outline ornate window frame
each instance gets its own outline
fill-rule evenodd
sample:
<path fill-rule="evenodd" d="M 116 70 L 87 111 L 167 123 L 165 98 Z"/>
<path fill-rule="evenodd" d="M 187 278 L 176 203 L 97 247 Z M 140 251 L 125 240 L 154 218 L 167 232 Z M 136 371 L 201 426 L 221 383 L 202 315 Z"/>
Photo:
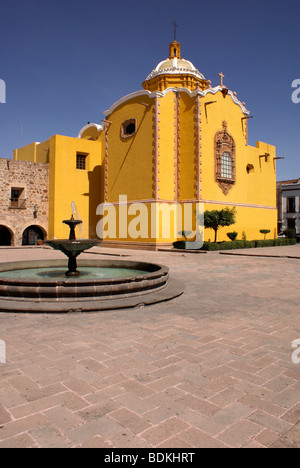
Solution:
<path fill-rule="evenodd" d="M 226 196 L 235 183 L 236 181 L 236 173 L 235 150 L 235 143 L 233 137 L 228 133 L 227 128 L 227 122 L 223 120 L 223 130 L 216 133 L 215 138 L 214 146 L 215 158 L 215 179 L 219 186 L 222 190 Z M 224 170 L 222 168 L 223 161 L 222 161 L 224 153 L 230 156 L 231 160 L 231 177 L 224 177 Z"/>
<path fill-rule="evenodd" d="M 136 134 L 137 130 L 137 122 L 135 118 L 133 118 L 123 122 L 121 126 L 121 137 L 124 138 L 129 138 Z M 134 125 L 134 129 L 135 130 L 128 132 L 128 127 L 129 127 L 133 128 Z"/>

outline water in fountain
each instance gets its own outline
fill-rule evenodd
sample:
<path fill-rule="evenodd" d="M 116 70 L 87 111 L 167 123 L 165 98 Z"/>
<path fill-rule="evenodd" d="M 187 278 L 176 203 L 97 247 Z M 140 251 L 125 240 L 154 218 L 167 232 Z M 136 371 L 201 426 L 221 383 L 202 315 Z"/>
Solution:
<path fill-rule="evenodd" d="M 78 225 L 77 232 L 78 233 L 77 238 L 79 239 L 83 239 L 84 237 L 83 233 L 84 231 L 83 226 L 84 228 L 84 224 L 81 217 L 80 216 L 75 203 L 73 200 L 71 204 L 71 209 L 72 217 L 76 220 L 80 220 L 81 222 L 82 223 Z"/>

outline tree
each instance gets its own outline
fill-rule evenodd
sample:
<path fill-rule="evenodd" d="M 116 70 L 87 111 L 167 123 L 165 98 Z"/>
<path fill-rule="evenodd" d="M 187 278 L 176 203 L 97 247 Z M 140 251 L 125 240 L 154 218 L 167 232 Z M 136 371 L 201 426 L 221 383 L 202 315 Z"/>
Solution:
<path fill-rule="evenodd" d="M 220 210 L 204 211 L 204 227 L 212 229 L 215 231 L 215 242 L 217 242 L 217 233 L 219 228 L 232 225 L 236 222 L 236 211 L 235 207 L 231 209 L 227 208 Z"/>
<path fill-rule="evenodd" d="M 238 235 L 238 233 L 234 231 L 235 232 L 229 232 L 228 231 L 227 236 L 231 241 L 235 241 Z"/>
<path fill-rule="evenodd" d="M 261 228 L 260 233 L 264 234 L 264 239 L 266 239 L 266 235 L 271 232 L 270 230 L 266 229 L 262 229 Z"/>

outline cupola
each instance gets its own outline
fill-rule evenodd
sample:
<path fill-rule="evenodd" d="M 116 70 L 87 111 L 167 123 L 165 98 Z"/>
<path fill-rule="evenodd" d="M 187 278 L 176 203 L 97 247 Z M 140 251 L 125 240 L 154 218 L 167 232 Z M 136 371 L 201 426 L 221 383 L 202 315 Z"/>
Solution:
<path fill-rule="evenodd" d="M 181 58 L 181 44 L 175 40 L 169 44 L 169 58 L 161 61 L 151 73 L 147 77 L 143 84 L 144 89 L 151 91 L 163 91 L 168 88 L 173 87 L 185 87 L 192 91 L 197 88 L 204 90 L 210 86 L 210 82 L 206 80 L 203 74 L 199 72 L 191 62 L 185 59 Z"/>

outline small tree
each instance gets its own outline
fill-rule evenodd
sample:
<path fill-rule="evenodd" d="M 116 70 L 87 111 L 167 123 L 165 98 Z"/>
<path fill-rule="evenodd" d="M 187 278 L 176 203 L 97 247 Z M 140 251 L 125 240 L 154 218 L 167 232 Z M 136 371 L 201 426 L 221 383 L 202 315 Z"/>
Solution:
<path fill-rule="evenodd" d="M 231 241 L 235 241 L 238 235 L 238 233 L 234 231 L 235 232 L 229 232 L 228 231 L 227 236 Z"/>
<path fill-rule="evenodd" d="M 270 230 L 266 229 L 262 229 L 261 228 L 260 233 L 264 234 L 264 239 L 266 239 L 266 235 L 271 232 Z"/>
<path fill-rule="evenodd" d="M 226 208 L 221 210 L 217 210 L 207 211 L 204 212 L 204 227 L 212 229 L 215 231 L 215 238 L 214 242 L 217 242 L 217 233 L 219 228 L 232 225 L 236 222 L 236 211 L 235 207 L 232 209 Z"/>

